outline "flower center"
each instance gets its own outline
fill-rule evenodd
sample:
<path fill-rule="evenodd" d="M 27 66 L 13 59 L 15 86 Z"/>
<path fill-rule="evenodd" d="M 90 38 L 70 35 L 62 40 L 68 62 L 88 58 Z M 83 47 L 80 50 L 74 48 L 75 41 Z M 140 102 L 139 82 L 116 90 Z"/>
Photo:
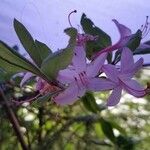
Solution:
<path fill-rule="evenodd" d="M 79 89 L 82 89 L 83 87 L 87 87 L 87 86 L 89 82 L 89 80 L 85 71 L 79 73 L 78 74 L 75 78 L 74 76 L 74 78 L 77 85 Z"/>

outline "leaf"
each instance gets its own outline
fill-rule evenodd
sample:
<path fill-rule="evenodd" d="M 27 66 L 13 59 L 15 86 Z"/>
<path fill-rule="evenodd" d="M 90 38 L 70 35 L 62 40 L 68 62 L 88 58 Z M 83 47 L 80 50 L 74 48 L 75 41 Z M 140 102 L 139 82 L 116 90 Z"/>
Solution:
<path fill-rule="evenodd" d="M 96 26 L 94 24 L 89 18 L 88 19 L 84 13 L 81 18 L 81 22 L 80 20 L 83 29 L 86 34 L 89 34 L 94 36 L 98 36 L 97 40 L 93 41 L 88 41 L 86 45 L 87 49 L 87 55 L 89 59 L 94 53 L 95 53 L 101 50 L 106 47 L 111 45 L 112 43 L 111 44 L 111 39 L 109 35 L 107 34 L 102 30 Z"/>
<path fill-rule="evenodd" d="M 95 98 L 92 93 L 88 92 L 82 97 L 82 101 L 84 105 L 87 109 L 88 110 L 94 113 L 98 113 L 96 112 L 99 111 L 99 108 L 96 102 Z"/>
<path fill-rule="evenodd" d="M 5 71 L 10 73 L 14 73 L 15 74 L 21 72 L 26 72 L 26 70 L 22 68 L 18 67 L 14 65 L 12 65 L 6 61 L 0 58 L 0 68 L 1 68 Z"/>
<path fill-rule="evenodd" d="M 0 42 L 0 62 L 2 63 L 1 66 L 2 68 L 6 69 L 6 71 L 14 72 L 13 71 L 13 67 L 14 69 L 14 71 L 17 72 L 25 71 L 25 70 L 33 73 L 40 76 L 44 76 L 43 75 L 40 71 L 39 69 L 26 59 L 14 50 L 6 45 L 6 44 L 1 41 Z M 7 68 L 4 68 L 5 67 Z"/>
<path fill-rule="evenodd" d="M 133 34 L 131 38 L 126 45 L 126 47 L 128 47 L 133 53 L 134 54 L 137 48 L 138 47 L 139 47 L 142 37 L 142 33 L 141 30 L 139 30 L 134 34 Z M 114 61 L 112 61 L 116 63 L 120 61 L 121 57 L 121 51 L 116 51 Z"/>
<path fill-rule="evenodd" d="M 135 148 L 135 141 L 130 137 L 119 135 L 117 138 L 117 144 L 119 148 L 119 149 L 124 150 L 134 150 Z"/>
<path fill-rule="evenodd" d="M 35 44 L 40 55 L 42 61 L 50 54 L 52 53 L 51 49 L 45 44 L 37 40 L 35 40 Z"/>
<path fill-rule="evenodd" d="M 140 44 L 142 37 L 142 32 L 143 31 L 139 30 L 134 34 L 133 34 L 131 38 L 127 44 L 126 46 L 131 50 L 134 51 Z"/>
<path fill-rule="evenodd" d="M 32 104 L 32 106 L 39 107 L 43 105 L 50 100 L 50 99 L 53 94 L 54 93 L 47 93 L 47 94 L 36 99 Z"/>
<path fill-rule="evenodd" d="M 114 143 L 116 143 L 116 138 L 113 131 L 113 128 L 110 122 L 107 121 L 102 118 L 101 117 L 100 124 L 101 122 L 101 127 L 103 131 L 103 132 L 108 139 Z"/>
<path fill-rule="evenodd" d="M 73 50 L 75 46 L 76 42 L 77 30 L 73 28 L 69 28 L 65 30 L 65 33 L 70 36 L 69 44 L 68 44 L 67 48 L 63 49 L 53 53 L 54 54 L 50 54 L 43 62 L 41 66 L 41 70 L 49 77 L 53 79 L 57 76 L 58 71 L 66 68 L 71 62 L 73 55 Z"/>
<path fill-rule="evenodd" d="M 35 45 L 34 40 L 29 32 L 22 23 L 21 24 L 18 20 L 14 19 L 14 27 L 17 35 L 20 41 L 25 49 L 31 57 L 34 62 L 40 67 L 40 66 L 42 62 L 42 60 L 39 52 L 36 47 L 36 43 Z"/>

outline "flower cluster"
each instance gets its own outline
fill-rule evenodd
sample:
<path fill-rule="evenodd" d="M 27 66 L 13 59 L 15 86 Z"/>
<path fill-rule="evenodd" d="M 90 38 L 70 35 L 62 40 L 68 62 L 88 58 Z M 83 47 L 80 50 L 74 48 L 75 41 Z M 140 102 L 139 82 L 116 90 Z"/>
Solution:
<path fill-rule="evenodd" d="M 109 90 L 112 91 L 107 101 L 107 106 L 113 106 L 119 103 L 120 97 L 121 99 L 122 90 L 124 90 L 128 93 L 136 97 L 142 97 L 146 95 L 149 91 L 149 87 L 145 88 L 138 83 L 135 79 L 132 79 L 135 74 L 142 68 L 143 62 L 143 58 L 140 58 L 138 61 L 134 62 L 133 56 L 133 52 L 127 47 L 127 43 L 134 37 L 129 28 L 121 24 L 117 20 L 113 20 L 113 21 L 117 27 L 120 34 L 120 38 L 116 44 L 107 47 L 99 51 L 92 56 L 92 60 L 88 60 L 86 56 L 86 42 L 95 40 L 98 37 L 87 34 L 77 34 L 75 47 L 73 51 L 73 56 L 72 60 L 70 64 L 67 68 L 59 71 L 57 77 L 57 81 L 65 86 L 65 89 L 52 97 L 53 101 L 60 105 L 73 104 L 77 100 L 81 98 L 88 91 L 97 92 Z M 49 84 L 41 78 L 37 78 L 37 89 L 42 95 L 56 90 L 59 88 L 55 87 Z M 106 61 L 108 54 L 117 49 L 120 54 L 120 64 L 112 63 L 107 64 Z M 34 75 L 30 73 L 27 73 L 22 80 L 21 85 L 23 85 L 27 80 Z"/>

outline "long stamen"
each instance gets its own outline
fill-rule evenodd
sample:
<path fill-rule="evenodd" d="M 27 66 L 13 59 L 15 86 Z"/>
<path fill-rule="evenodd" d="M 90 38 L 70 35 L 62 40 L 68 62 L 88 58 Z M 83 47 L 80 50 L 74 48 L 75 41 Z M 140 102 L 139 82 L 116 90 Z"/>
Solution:
<path fill-rule="evenodd" d="M 142 25 L 141 28 L 142 34 L 142 38 L 145 38 L 148 34 L 150 31 L 150 23 L 148 21 L 149 17 L 147 15 L 146 18 L 145 25 Z"/>
<path fill-rule="evenodd" d="M 75 10 L 71 12 L 70 13 L 68 16 L 68 21 L 70 26 L 73 27 L 70 20 L 70 17 L 72 14 L 77 12 L 77 10 Z"/>

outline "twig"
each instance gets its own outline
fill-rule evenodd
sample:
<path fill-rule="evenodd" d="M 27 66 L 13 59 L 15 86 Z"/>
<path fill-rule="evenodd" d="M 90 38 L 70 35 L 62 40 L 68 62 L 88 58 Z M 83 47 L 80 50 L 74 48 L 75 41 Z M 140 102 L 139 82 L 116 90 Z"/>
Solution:
<path fill-rule="evenodd" d="M 1 87 L 0 88 L 0 94 L 2 98 L 2 101 L 4 101 L 5 105 L 4 105 L 8 118 L 10 121 L 12 125 L 18 139 L 21 145 L 23 150 L 28 150 L 28 148 L 25 142 L 22 134 L 20 130 L 20 126 L 18 121 L 15 115 L 8 102 L 6 97 L 5 96 L 3 91 Z"/>

